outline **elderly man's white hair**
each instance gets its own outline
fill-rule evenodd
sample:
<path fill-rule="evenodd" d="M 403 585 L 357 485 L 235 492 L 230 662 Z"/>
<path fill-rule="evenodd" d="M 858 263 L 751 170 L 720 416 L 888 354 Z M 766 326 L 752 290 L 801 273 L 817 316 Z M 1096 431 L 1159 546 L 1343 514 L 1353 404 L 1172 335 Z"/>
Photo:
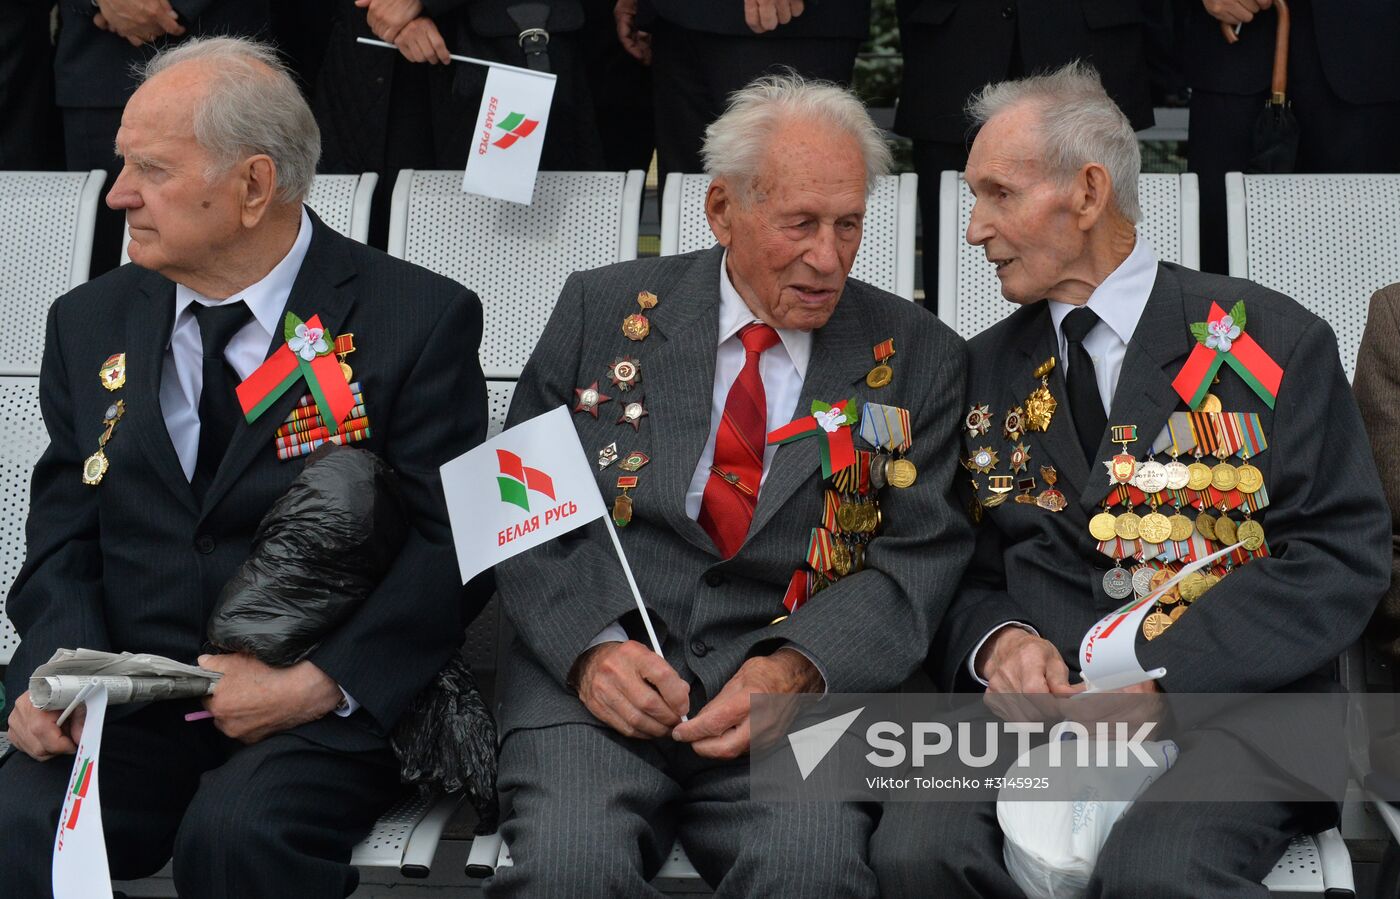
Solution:
<path fill-rule="evenodd" d="M 870 117 L 860 99 L 847 89 L 828 82 L 806 79 L 793 72 L 762 76 L 731 95 L 726 111 L 706 129 L 702 154 L 705 172 L 712 177 L 723 177 L 737 188 L 741 202 L 748 202 L 771 135 L 781 123 L 796 121 L 826 126 L 849 133 L 858 143 L 865 164 L 867 194 L 874 189 L 877 177 L 887 174 L 891 166 L 891 154 L 882 132 Z"/>
<path fill-rule="evenodd" d="M 1139 146 L 1130 122 L 1106 92 L 1094 67 L 1076 60 L 1050 73 L 987 85 L 970 99 L 967 112 L 978 127 L 998 114 L 1025 103 L 1035 105 L 1039 115 L 1039 129 L 1044 149 L 1043 161 L 1053 177 L 1070 179 L 1087 163 L 1103 164 L 1111 179 L 1118 210 L 1130 222 L 1136 223 L 1141 216 L 1138 198 L 1138 177 L 1141 165 Z"/>
<path fill-rule="evenodd" d="M 278 199 L 286 203 L 301 203 L 309 192 L 321 152 L 320 133 L 312 112 L 285 63 L 270 45 L 249 39 L 234 37 L 194 38 L 157 53 L 136 73 L 141 83 L 178 64 L 193 61 L 207 62 L 211 73 L 205 95 L 197 101 L 193 116 L 194 135 L 198 144 L 214 156 L 217 167 L 205 175 L 212 180 L 247 155 L 264 154 L 273 160 L 276 171 Z"/>

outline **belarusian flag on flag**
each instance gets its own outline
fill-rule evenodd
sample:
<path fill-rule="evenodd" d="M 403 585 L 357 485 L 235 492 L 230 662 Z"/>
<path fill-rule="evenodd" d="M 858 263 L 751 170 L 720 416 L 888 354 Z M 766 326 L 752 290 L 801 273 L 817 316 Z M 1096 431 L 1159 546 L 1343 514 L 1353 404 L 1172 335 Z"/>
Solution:
<path fill-rule="evenodd" d="M 293 313 L 287 312 L 284 322 L 285 342 L 256 370 L 235 389 L 247 422 L 252 423 L 298 381 L 304 380 L 315 401 L 323 423 L 329 434 L 335 434 L 357 404 L 335 356 L 335 338 L 322 326 L 318 314 L 303 322 Z"/>

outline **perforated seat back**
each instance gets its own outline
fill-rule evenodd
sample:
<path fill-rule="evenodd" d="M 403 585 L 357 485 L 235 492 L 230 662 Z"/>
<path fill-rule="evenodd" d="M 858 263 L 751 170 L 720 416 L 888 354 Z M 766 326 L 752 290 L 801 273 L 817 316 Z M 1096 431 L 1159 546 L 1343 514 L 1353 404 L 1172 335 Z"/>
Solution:
<path fill-rule="evenodd" d="M 476 292 L 483 302 L 485 323 L 479 358 L 488 379 L 517 378 L 535 346 L 569 274 L 636 257 L 636 234 L 643 173 L 575 173 L 541 172 L 537 178 L 533 203 L 528 206 L 462 193 L 460 172 L 403 170 L 398 177 L 391 216 L 390 253 L 454 279 Z"/>
<path fill-rule="evenodd" d="M 105 174 L 99 170 L 91 172 L 0 172 L 0 322 L 0 374 L 37 374 L 41 362 L 47 313 L 54 299 L 88 279 L 96 208 Z"/>
<path fill-rule="evenodd" d="M 1227 174 L 1227 200 L 1229 208 L 1231 274 L 1252 280 L 1284 293 L 1326 320 L 1337 335 L 1342 365 L 1351 379 L 1372 293 L 1400 279 L 1400 175 L 1247 175 Z"/>
<path fill-rule="evenodd" d="M 975 199 L 960 173 L 944 172 L 942 184 L 946 187 L 951 177 L 956 179 L 957 191 L 956 230 L 949 224 L 940 234 L 940 267 L 949 267 L 952 271 L 940 271 L 939 315 L 964 338 L 970 338 L 1010 314 L 1016 308 L 1002 296 L 995 269 L 987 260 L 983 248 L 969 244 L 965 239 Z M 1139 176 L 1139 196 L 1142 216 L 1138 232 L 1146 237 L 1160 260 L 1179 263 L 1193 268 L 1199 265 L 1199 212 L 1196 175 L 1148 173 Z M 947 288 L 950 284 L 955 285 L 955 293 Z M 945 207 L 944 221 L 950 218 Z M 947 194 L 940 199 L 947 204 Z"/>
<path fill-rule="evenodd" d="M 48 444 L 48 437 L 40 415 L 37 377 L 0 377 L 0 664 L 8 664 L 19 642 L 18 637 L 4 610 L 5 599 L 24 560 L 25 548 L 25 528 L 30 498 L 30 484 L 33 467 Z"/>
<path fill-rule="evenodd" d="M 917 175 L 888 175 L 879 179 L 867 202 L 861 245 L 852 268 L 851 276 L 909 299 L 913 298 L 914 215 L 917 191 Z M 706 218 L 704 205 L 711 178 L 703 174 L 676 174 L 668 177 L 663 207 L 661 246 L 663 255 L 687 253 L 713 246 L 716 240 Z"/>

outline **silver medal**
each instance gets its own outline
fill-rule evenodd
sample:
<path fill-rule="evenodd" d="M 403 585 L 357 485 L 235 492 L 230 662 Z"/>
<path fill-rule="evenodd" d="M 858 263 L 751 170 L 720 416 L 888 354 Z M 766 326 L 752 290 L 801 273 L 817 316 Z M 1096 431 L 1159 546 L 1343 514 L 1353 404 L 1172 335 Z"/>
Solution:
<path fill-rule="evenodd" d="M 1107 571 L 1103 577 L 1102 585 L 1105 592 L 1108 596 L 1116 600 L 1125 599 L 1133 594 L 1132 578 L 1126 570 L 1120 567 L 1116 567 Z"/>
<path fill-rule="evenodd" d="M 1146 494 L 1154 494 L 1164 489 L 1168 484 L 1168 476 L 1167 467 L 1154 460 L 1149 460 L 1139 465 L 1132 483 Z"/>
<path fill-rule="evenodd" d="M 1174 460 L 1163 466 L 1165 473 L 1165 484 L 1168 489 L 1179 490 L 1186 487 L 1190 478 L 1187 464 Z"/>

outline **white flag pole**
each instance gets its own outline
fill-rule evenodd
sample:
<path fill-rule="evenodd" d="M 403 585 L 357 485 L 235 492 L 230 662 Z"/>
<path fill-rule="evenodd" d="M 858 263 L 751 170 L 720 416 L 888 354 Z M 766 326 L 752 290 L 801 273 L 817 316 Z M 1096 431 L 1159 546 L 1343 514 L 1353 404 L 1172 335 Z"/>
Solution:
<path fill-rule="evenodd" d="M 617 532 L 610 515 L 606 514 L 603 517 L 628 583 L 633 595 L 654 651 L 659 655 L 663 655 L 659 642 L 647 609 L 644 603 L 630 567 L 621 545 Z"/>
<path fill-rule="evenodd" d="M 503 69 L 539 77 L 550 78 L 556 78 L 554 74 L 516 66 L 494 61 L 453 54 L 449 54 L 450 58 L 455 61 L 476 64 L 484 66 Z M 361 37 L 357 37 L 357 43 L 395 50 L 399 48 L 393 43 Z"/>

